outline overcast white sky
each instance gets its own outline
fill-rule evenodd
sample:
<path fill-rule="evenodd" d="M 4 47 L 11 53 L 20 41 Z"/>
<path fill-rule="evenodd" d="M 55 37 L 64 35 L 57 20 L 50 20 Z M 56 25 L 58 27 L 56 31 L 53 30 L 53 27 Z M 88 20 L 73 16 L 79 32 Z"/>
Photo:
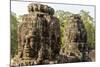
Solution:
<path fill-rule="evenodd" d="M 93 6 L 88 6 L 84 5 L 86 6 L 81 5 L 77 5 L 65 4 L 54 4 L 48 3 L 44 3 L 42 4 L 46 4 L 50 6 L 56 10 L 60 10 L 69 11 L 73 13 L 78 13 L 81 11 L 79 10 L 84 10 L 90 12 L 90 14 L 94 19 L 95 14 L 94 10 L 95 12 L 95 7 Z M 17 16 L 22 15 L 28 13 L 27 8 L 28 4 L 32 2 L 28 2 L 16 1 L 12 1 L 11 4 L 11 11 L 15 13 L 16 13 Z"/>

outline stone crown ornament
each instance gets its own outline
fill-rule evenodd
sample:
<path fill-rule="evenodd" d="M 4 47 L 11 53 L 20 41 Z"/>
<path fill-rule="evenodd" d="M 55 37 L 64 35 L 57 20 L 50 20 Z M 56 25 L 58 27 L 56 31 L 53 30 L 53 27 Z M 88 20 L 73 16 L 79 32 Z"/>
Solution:
<path fill-rule="evenodd" d="M 37 4 L 32 3 L 28 5 L 28 12 L 31 13 L 36 12 L 45 13 L 50 15 L 54 15 L 54 9 L 46 5 L 38 4 Z"/>

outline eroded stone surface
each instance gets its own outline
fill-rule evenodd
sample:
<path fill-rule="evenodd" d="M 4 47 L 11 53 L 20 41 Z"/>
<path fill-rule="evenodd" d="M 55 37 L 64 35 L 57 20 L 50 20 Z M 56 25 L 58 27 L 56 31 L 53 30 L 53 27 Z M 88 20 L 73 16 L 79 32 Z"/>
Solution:
<path fill-rule="evenodd" d="M 35 4 L 31 3 L 33 4 L 29 4 L 28 8 L 29 14 L 24 14 L 22 17 L 22 22 L 19 24 L 18 29 L 18 52 L 17 59 L 15 56 L 14 59 L 19 61 L 20 58 L 20 62 L 13 61 L 17 63 L 19 64 L 17 65 L 27 65 L 40 64 L 47 63 L 46 60 L 51 61 L 52 61 L 57 57 L 55 56 L 59 55 L 60 47 L 60 29 L 59 20 L 55 17 L 53 16 L 54 10 L 54 9 L 46 5 L 39 4 Z M 48 62 L 49 63 L 53 63 L 52 62 Z"/>
<path fill-rule="evenodd" d="M 16 66 L 16 65 L 20 66 L 25 65 L 45 64 L 49 64 L 64 63 L 72 62 L 87 61 L 88 57 L 87 39 L 87 33 L 84 26 L 83 21 L 81 19 L 80 15 L 76 14 L 73 14 L 73 15 L 69 17 L 68 24 L 66 27 L 66 35 L 64 35 L 65 37 L 66 42 L 62 48 L 61 49 L 60 36 L 60 27 L 59 20 L 55 17 L 53 16 L 54 12 L 54 9 L 46 5 L 39 4 L 35 4 L 31 3 L 28 7 L 29 14 L 24 14 L 22 17 L 22 21 L 18 26 L 18 54 L 12 59 L 11 64 L 12 65 Z"/>
<path fill-rule="evenodd" d="M 81 16 L 77 14 L 74 14 L 70 16 L 68 21 L 68 25 L 66 27 L 66 31 L 65 29 L 66 33 L 65 31 L 66 35 L 65 36 L 66 40 L 65 38 L 66 42 L 60 52 L 60 53 L 69 57 L 69 58 L 73 57 L 81 60 L 78 61 L 83 61 L 82 58 L 82 56 L 85 62 L 85 60 L 86 54 L 85 54 L 87 51 L 88 50 L 87 45 L 87 33 L 82 20 L 81 21 Z M 70 61 L 72 62 L 74 61 L 71 61 L 71 58 Z"/>

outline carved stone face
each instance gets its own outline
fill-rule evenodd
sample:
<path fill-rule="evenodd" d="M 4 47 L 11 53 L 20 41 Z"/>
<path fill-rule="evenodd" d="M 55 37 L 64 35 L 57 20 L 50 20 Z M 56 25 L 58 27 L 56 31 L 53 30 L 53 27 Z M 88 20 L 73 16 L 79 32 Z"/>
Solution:
<path fill-rule="evenodd" d="M 21 47 L 20 54 L 22 56 L 20 57 L 25 59 L 22 59 L 22 61 L 23 64 L 25 60 L 26 64 L 27 62 L 26 59 L 29 58 L 27 59 L 31 62 L 30 57 L 31 59 L 35 58 L 34 62 L 35 60 L 36 62 L 39 58 L 40 59 L 39 62 L 42 61 L 40 62 L 44 62 L 44 60 L 48 58 L 48 59 L 52 59 L 56 57 L 59 53 L 60 49 L 59 38 L 60 40 L 60 25 L 57 18 L 55 17 L 53 17 L 54 11 L 54 9 L 46 5 L 38 4 L 33 4 L 33 3 L 29 5 L 28 8 L 29 14 L 26 14 L 22 16 L 22 23 L 18 25 L 20 25 L 19 30 L 21 31 L 18 31 L 19 35 L 18 33 L 19 39 L 20 40 L 19 43 L 20 43 L 19 46 Z M 23 47 L 21 46 L 20 45 L 22 45 L 23 43 Z M 51 31 L 49 30 L 53 30 L 53 32 Z M 31 63 L 27 63 L 29 64 L 31 64 Z M 45 55 L 46 54 L 48 55 Z M 20 65 L 20 62 L 19 63 Z"/>
<path fill-rule="evenodd" d="M 76 14 L 74 14 L 70 16 L 68 22 L 68 26 L 66 28 L 66 32 L 67 30 L 66 35 L 66 41 L 65 39 L 66 43 L 64 46 L 63 52 L 64 51 L 66 51 L 62 53 L 66 54 L 66 52 L 70 51 L 70 53 L 73 53 L 78 57 L 82 55 L 77 55 L 81 53 L 81 50 L 82 52 L 84 47 L 86 43 L 86 39 L 87 41 L 86 37 L 87 38 L 86 33 L 86 31 L 84 27 L 83 29 L 84 26 L 81 19 L 80 15 Z M 83 32 L 83 30 L 84 30 L 84 31 Z M 70 47 L 69 48 L 69 46 L 70 46 Z M 85 49 L 86 51 L 86 48 Z"/>

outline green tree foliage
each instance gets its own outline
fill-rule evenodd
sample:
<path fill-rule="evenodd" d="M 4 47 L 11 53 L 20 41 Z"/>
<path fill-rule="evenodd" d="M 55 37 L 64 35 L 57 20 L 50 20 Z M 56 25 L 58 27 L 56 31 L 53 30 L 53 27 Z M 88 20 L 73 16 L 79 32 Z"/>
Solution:
<path fill-rule="evenodd" d="M 87 12 L 83 10 L 81 10 L 80 13 L 82 19 L 86 29 L 87 33 L 87 37 L 88 41 L 87 40 L 89 47 L 90 48 L 94 49 L 95 47 L 95 23 L 94 18 L 89 15 L 89 12 Z"/>
<path fill-rule="evenodd" d="M 13 57 L 15 54 L 17 50 L 17 43 L 18 45 L 17 38 L 17 23 L 16 14 L 12 12 L 11 13 L 11 17 L 10 15 L 11 19 L 11 56 Z"/>
<path fill-rule="evenodd" d="M 70 12 L 61 10 L 59 10 L 55 12 L 55 16 L 61 21 L 59 21 L 61 30 L 61 44 L 62 42 L 61 46 L 63 47 L 63 45 L 64 45 L 66 41 L 65 42 L 66 38 L 65 35 L 66 37 L 66 32 L 65 34 L 66 31 L 65 30 L 67 25 L 68 17 L 69 16 L 73 13 Z"/>
<path fill-rule="evenodd" d="M 64 12 L 63 10 L 59 10 L 55 12 L 55 15 L 59 20 L 61 31 L 61 44 L 62 42 L 61 47 L 62 45 L 62 48 L 65 43 L 65 37 L 63 37 L 67 34 L 65 34 L 66 30 L 65 32 L 65 27 L 67 26 L 68 16 L 72 13 L 68 12 Z"/>

